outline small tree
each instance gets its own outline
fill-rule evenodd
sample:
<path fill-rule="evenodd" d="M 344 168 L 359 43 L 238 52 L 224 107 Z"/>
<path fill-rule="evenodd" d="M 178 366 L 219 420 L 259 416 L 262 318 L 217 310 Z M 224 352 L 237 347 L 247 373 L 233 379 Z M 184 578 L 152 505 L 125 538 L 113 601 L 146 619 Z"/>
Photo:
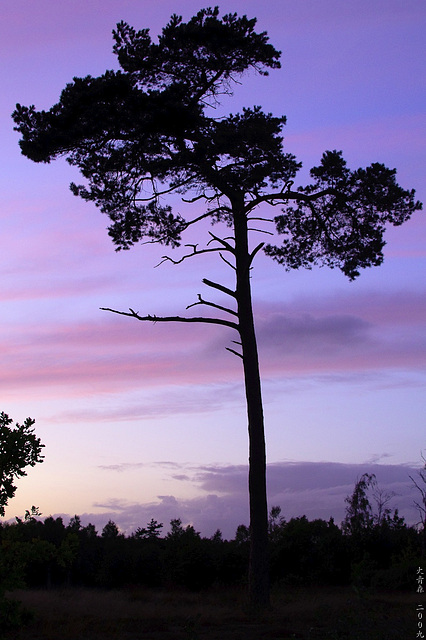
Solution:
<path fill-rule="evenodd" d="M 281 514 L 281 506 L 272 506 L 269 513 L 268 525 L 268 529 L 269 537 L 270 541 L 276 541 L 280 534 L 282 530 L 283 525 L 286 523 L 285 519 Z"/>
<path fill-rule="evenodd" d="M 133 535 L 135 538 L 142 539 L 154 540 L 158 539 L 160 535 L 160 531 L 163 527 L 163 523 L 160 523 L 152 518 L 151 521 L 147 524 L 146 528 L 144 527 L 138 527 Z"/>
<path fill-rule="evenodd" d="M 376 475 L 365 473 L 361 477 L 355 484 L 353 493 L 345 498 L 347 505 L 345 518 L 341 525 L 344 532 L 358 538 L 374 529 L 378 529 L 386 527 L 391 529 L 405 526 L 404 519 L 399 516 L 397 508 L 393 511 L 388 505 L 392 499 L 396 494 L 383 489 L 378 485 Z M 374 510 L 369 497 L 369 491 L 375 503 L 375 508 Z"/>
<path fill-rule="evenodd" d="M 345 498 L 347 505 L 345 518 L 342 524 L 342 528 L 345 533 L 355 537 L 358 537 L 373 529 L 374 521 L 373 510 L 368 495 L 368 490 L 375 484 L 376 480 L 375 474 L 364 473 L 356 483 L 354 489 L 353 493 Z"/>
<path fill-rule="evenodd" d="M 32 505 L 31 510 L 26 509 L 28 510 L 25 511 L 24 520 L 25 523 L 32 522 L 36 521 L 36 518 L 42 516 L 42 513 L 40 512 L 40 508 L 34 505 Z M 18 524 L 22 524 L 22 519 L 18 517 L 15 517 L 15 519 Z"/>
<path fill-rule="evenodd" d="M 419 515 L 419 519 L 417 526 L 421 526 L 422 538 L 422 556 L 426 555 L 426 459 L 422 452 L 421 456 L 423 463 L 423 468 L 419 470 L 416 478 L 409 476 L 413 484 L 413 486 L 418 492 L 418 498 L 413 501 Z"/>
<path fill-rule="evenodd" d="M 278 69 L 280 53 L 268 41 L 267 34 L 255 32 L 256 20 L 230 13 L 220 18 L 218 8 L 202 10 L 186 23 L 174 14 L 156 43 L 151 41 L 148 29 L 138 31 L 122 21 L 113 33 L 121 71 L 108 71 L 100 77 L 75 78 L 63 91 L 59 102 L 48 111 L 17 105 L 13 118 L 21 136 L 21 152 L 36 162 L 47 162 L 64 155 L 70 164 L 78 167 L 86 180 L 86 185 L 70 185 L 73 193 L 98 206 L 111 220 L 108 232 L 119 251 L 142 241 L 156 242 L 174 248 L 180 245 L 183 233 L 204 220 L 220 225 L 222 231 L 210 232 L 205 243 L 186 245 L 188 251 L 176 259 L 164 255 L 164 260 L 175 264 L 205 254 L 215 253 L 231 268 L 235 283 L 226 285 L 204 278 L 205 286 L 228 297 L 228 305 L 206 299 L 202 294 L 189 308 L 200 306 L 215 311 L 213 316 L 146 316 L 135 311 L 108 310 L 145 322 L 209 323 L 229 327 L 237 333 L 236 346 L 226 348 L 242 360 L 247 404 L 249 445 L 250 545 L 250 599 L 253 606 L 269 604 L 267 543 L 268 539 L 268 512 L 266 494 L 266 459 L 260 373 L 251 295 L 251 275 L 254 259 L 261 250 L 288 269 L 321 265 L 340 268 L 351 280 L 358 276 L 361 268 L 382 264 L 386 224 L 402 225 L 421 204 L 414 200 L 414 191 L 403 190 L 395 181 L 396 171 L 376 163 L 365 169 L 349 171 L 340 151 L 325 151 L 320 164 L 311 170 L 312 184 L 292 189 L 300 163 L 283 149 L 282 129 L 287 119 L 263 112 L 259 106 L 243 109 L 241 113 L 221 117 L 213 110 L 224 96 L 231 96 L 233 84 L 250 68 L 265 76 L 269 69 Z M 163 201 L 171 193 L 186 195 L 186 203 L 205 203 L 203 213 L 186 219 Z M 258 233 L 274 234 L 273 230 L 284 239 L 279 245 L 259 241 Z M 262 213 L 263 207 L 281 205 L 282 212 L 272 219 Z"/>
<path fill-rule="evenodd" d="M 31 466 L 43 461 L 41 450 L 44 446 L 34 433 L 33 426 L 36 421 L 28 417 L 22 425 L 17 423 L 12 427 L 13 421 L 5 412 L 0 412 L 0 516 L 4 516 L 6 507 L 9 500 L 14 497 L 17 487 L 15 483 L 17 478 L 27 475 L 26 467 Z M 5 590 L 20 586 L 26 565 L 25 547 L 18 543 L 8 545 L 7 543 L 0 550 L 0 626 L 4 631 L 10 626 L 20 625 L 22 614 L 19 603 L 9 601 L 5 597 Z M 30 523 L 40 514 L 38 508 L 33 506 L 31 511 L 27 510 L 25 516 L 25 522 Z"/>
<path fill-rule="evenodd" d="M 17 423 L 11 428 L 13 421 L 6 413 L 2 412 L 0 414 L 0 516 L 5 516 L 5 508 L 9 500 L 14 497 L 17 488 L 15 484 L 16 479 L 28 475 L 25 470 L 28 466 L 33 467 L 38 463 L 43 462 L 44 456 L 41 455 L 41 451 L 44 446 L 34 433 L 33 425 L 35 424 L 35 420 L 27 418 L 22 425 Z"/>
<path fill-rule="evenodd" d="M 374 481 L 373 486 L 373 497 L 376 504 L 376 512 L 373 517 L 375 525 L 379 527 L 381 526 L 388 525 L 392 522 L 391 515 L 392 511 L 389 504 L 396 495 L 394 491 L 388 491 L 378 486 L 377 481 Z M 394 518 L 398 519 L 398 510 L 396 509 L 393 516 Z"/>
<path fill-rule="evenodd" d="M 123 536 L 120 532 L 118 527 L 116 523 L 111 520 L 109 520 L 107 524 L 104 527 L 101 534 L 102 538 L 107 539 L 111 539 L 120 537 L 124 537 Z"/>

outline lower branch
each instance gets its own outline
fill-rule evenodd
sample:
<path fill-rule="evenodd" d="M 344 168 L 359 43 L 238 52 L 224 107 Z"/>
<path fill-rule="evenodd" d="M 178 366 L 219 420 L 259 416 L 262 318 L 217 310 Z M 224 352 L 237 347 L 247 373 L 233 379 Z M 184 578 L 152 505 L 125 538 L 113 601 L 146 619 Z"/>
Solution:
<path fill-rule="evenodd" d="M 239 325 L 236 323 L 222 319 L 217 318 L 195 317 L 182 317 L 178 316 L 162 317 L 154 315 L 141 316 L 130 307 L 129 312 L 120 311 L 109 308 L 99 308 L 102 310 L 108 311 L 117 314 L 134 318 L 140 321 L 146 321 L 155 323 L 158 322 L 172 322 L 195 323 L 203 323 L 220 325 L 229 327 L 239 332 Z"/>

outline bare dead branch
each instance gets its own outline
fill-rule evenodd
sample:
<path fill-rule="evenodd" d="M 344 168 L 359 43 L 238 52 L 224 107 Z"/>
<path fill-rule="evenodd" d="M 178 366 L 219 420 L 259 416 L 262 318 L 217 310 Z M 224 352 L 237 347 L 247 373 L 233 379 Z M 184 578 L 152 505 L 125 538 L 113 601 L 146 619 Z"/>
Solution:
<path fill-rule="evenodd" d="M 242 359 L 244 359 L 243 358 L 242 354 L 239 353 L 233 349 L 229 347 L 225 347 L 226 350 Z"/>
<path fill-rule="evenodd" d="M 185 221 L 184 226 L 185 231 L 189 226 L 190 226 L 197 223 L 198 222 L 211 216 L 210 211 L 207 211 L 207 212 L 193 219 L 194 220 Z M 183 201 L 187 202 L 187 201 L 182 198 Z M 198 196 L 201 197 L 203 196 Z"/>
<path fill-rule="evenodd" d="M 274 235 L 274 233 L 270 231 L 266 230 L 264 230 L 256 228 L 248 228 L 248 231 L 262 233 L 272 236 Z"/>
<path fill-rule="evenodd" d="M 250 221 L 260 221 L 265 222 L 272 223 L 275 221 L 272 219 L 260 217 L 254 216 L 252 217 L 247 217 L 247 220 Z"/>
<path fill-rule="evenodd" d="M 161 261 L 154 267 L 157 267 L 168 261 L 175 265 L 181 264 L 185 260 L 192 257 L 208 253 L 226 251 L 230 252 L 235 256 L 235 249 L 226 241 L 233 238 L 227 238 L 223 239 L 210 232 L 208 233 L 212 238 L 207 244 L 207 248 L 198 250 L 198 244 L 185 244 L 184 246 L 192 249 L 192 253 L 186 254 L 179 259 L 176 260 L 166 255 L 162 256 Z M 222 245 L 222 247 L 209 247 L 210 244 L 215 241 Z M 233 269 L 233 265 L 225 260 Z M 200 216 L 200 219 L 205 216 Z"/>
<path fill-rule="evenodd" d="M 230 267 L 235 271 L 236 271 L 236 266 L 232 265 L 232 263 L 225 258 L 222 254 L 223 253 L 219 253 L 220 258 Z"/>
<path fill-rule="evenodd" d="M 209 230 L 209 235 L 211 236 L 212 240 L 210 240 L 208 244 L 209 244 L 214 241 L 215 241 L 221 244 L 224 248 L 226 250 L 230 252 L 234 255 L 235 255 L 235 250 L 233 246 L 226 241 L 229 240 L 233 240 L 232 236 L 224 238 L 221 238 L 215 235 L 211 232 Z"/>
<path fill-rule="evenodd" d="M 186 247 L 193 247 L 193 252 L 189 254 L 184 255 L 179 260 L 175 260 L 169 256 L 162 256 L 162 260 L 155 266 L 155 268 L 159 266 L 168 261 L 175 265 L 181 264 L 185 260 L 189 258 L 207 253 L 215 252 L 219 252 L 223 249 L 218 248 L 220 247 L 198 250 L 197 249 L 197 245 L 191 245 L 187 244 Z"/>
<path fill-rule="evenodd" d="M 237 323 L 218 318 L 192 317 L 186 318 L 188 317 L 172 316 L 162 317 L 154 315 L 141 316 L 130 307 L 128 312 L 121 311 L 110 308 L 99 308 L 102 310 L 108 311 L 116 314 L 134 318 L 140 321 L 146 321 L 155 323 L 160 322 L 171 322 L 194 323 L 200 323 L 213 324 L 225 326 L 239 331 L 239 327 Z"/>
<path fill-rule="evenodd" d="M 236 299 L 236 292 L 231 290 L 223 285 L 214 282 L 207 279 L 203 279 L 202 282 L 208 286 L 209 286 L 223 292 L 224 293 Z"/>
<path fill-rule="evenodd" d="M 263 248 L 264 244 L 263 242 L 261 243 L 259 243 L 252 252 L 249 257 L 249 265 L 251 265 L 257 253 Z"/>
<path fill-rule="evenodd" d="M 193 304 L 186 306 L 187 311 L 188 309 L 198 305 L 204 305 L 209 306 L 222 311 L 226 312 L 235 316 L 238 317 L 238 313 L 228 308 L 209 301 L 204 300 L 201 295 L 202 294 L 198 294 L 198 302 L 192 303 Z"/>

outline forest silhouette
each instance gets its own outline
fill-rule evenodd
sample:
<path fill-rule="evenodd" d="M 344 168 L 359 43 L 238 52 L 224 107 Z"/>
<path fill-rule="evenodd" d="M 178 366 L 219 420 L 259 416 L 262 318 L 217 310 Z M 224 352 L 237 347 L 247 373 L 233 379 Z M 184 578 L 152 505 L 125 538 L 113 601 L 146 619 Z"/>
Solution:
<path fill-rule="evenodd" d="M 170 520 L 168 532 L 164 534 L 164 524 L 153 519 L 126 536 L 111 519 L 99 533 L 93 524 L 83 525 L 78 514 L 65 523 L 62 517 L 42 518 L 38 507 L 34 506 L 14 522 L 0 522 L 0 638 L 55 639 L 61 626 L 61 638 L 121 638 L 125 627 L 128 638 L 223 638 L 255 640 L 260 634 L 279 633 L 281 638 L 383 638 L 400 639 L 412 627 L 405 603 L 414 602 L 416 582 L 420 595 L 425 548 L 425 526 L 408 525 L 389 504 L 394 495 L 379 488 L 374 474 L 365 473 L 356 482 L 352 494 L 346 497 L 346 515 L 339 527 L 332 518 L 308 520 L 305 515 L 285 520 L 278 505 L 271 508 L 268 520 L 269 569 L 275 606 L 260 619 L 240 596 L 247 593 L 251 530 L 244 524 L 238 525 L 233 539 L 224 539 L 219 529 L 210 537 L 204 537 L 191 525 L 184 526 L 179 518 Z M 419 471 L 415 486 L 422 490 L 423 471 Z M 386 609 L 386 602 L 393 606 L 390 614 Z M 423 503 L 417 503 L 421 517 Z"/>
<path fill-rule="evenodd" d="M 14 523 L 2 522 L 0 528 L 2 586 L 54 587 L 69 586 L 113 588 L 135 585 L 156 588 L 184 588 L 197 591 L 217 586 L 245 585 L 247 578 L 250 535 L 249 526 L 239 525 L 232 540 L 223 539 L 220 529 L 211 537 L 204 537 L 191 525 L 183 526 L 180 519 L 171 520 L 168 533 L 163 534 L 164 524 L 153 519 L 129 535 L 122 534 L 117 525 L 110 519 L 99 533 L 93 524 L 83 526 L 77 514 L 65 525 L 62 517 L 40 518 L 37 508 L 33 507 L 23 519 L 17 518 Z M 412 589 L 415 573 L 424 555 L 425 528 L 407 525 L 396 509 L 391 510 L 386 499 L 373 505 L 370 493 L 375 477 L 365 473 L 356 483 L 353 494 L 346 498 L 346 517 L 339 527 L 332 518 L 308 520 L 305 515 L 287 520 L 282 516 L 280 507 L 272 507 L 269 516 L 270 572 L 272 583 L 291 585 L 352 585 L 358 589 L 378 588 L 385 589 Z M 375 493 L 386 498 L 386 492 Z"/>

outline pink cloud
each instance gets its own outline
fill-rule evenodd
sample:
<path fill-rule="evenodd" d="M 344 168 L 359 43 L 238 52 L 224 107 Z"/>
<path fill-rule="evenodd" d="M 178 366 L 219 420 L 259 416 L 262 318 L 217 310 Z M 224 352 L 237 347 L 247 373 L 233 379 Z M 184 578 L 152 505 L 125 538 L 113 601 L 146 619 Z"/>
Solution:
<path fill-rule="evenodd" d="M 73 279 L 68 281 L 65 273 L 58 280 L 48 279 L 43 279 L 41 270 L 34 274 L 28 274 L 24 282 L 6 284 L 0 291 L 0 302 L 12 302 L 27 301 L 28 305 L 39 300 L 66 298 L 69 300 L 77 296 L 81 297 L 88 294 L 99 294 L 105 291 L 111 291 L 112 288 L 119 288 L 120 281 L 119 275 L 114 278 L 113 276 L 94 275 L 87 276 L 78 280 Z"/>
<path fill-rule="evenodd" d="M 98 321 L 68 323 L 4 324 L 0 347 L 2 358 L 0 385 L 3 389 L 43 388 L 43 394 L 56 395 L 58 387 L 68 395 L 159 387 L 172 384 L 189 385 L 242 382 L 240 361 L 224 350 L 235 336 L 231 330 L 208 326 L 140 323 L 129 318 L 114 317 L 100 312 Z M 419 293 L 400 294 L 337 296 L 331 299 L 296 300 L 291 306 L 266 304 L 259 309 L 257 326 L 262 374 L 266 376 L 370 370 L 401 368 L 422 369 L 426 358 L 425 301 Z"/>
<path fill-rule="evenodd" d="M 205 327 L 191 327 L 190 334 L 186 327 L 162 327 L 146 325 L 127 319 L 66 325 L 15 327 L 10 325 L 4 333 L 0 350 L 2 354 L 2 366 L 0 372 L 0 386 L 5 389 L 32 387 L 38 388 L 43 387 L 47 395 L 55 395 L 59 386 L 67 394 L 82 393 L 86 390 L 95 391 L 128 390 L 144 386 L 155 386 L 173 383 L 203 383 L 216 379 L 229 380 L 233 377 L 225 363 L 214 370 L 202 355 L 206 338 Z M 224 360 L 230 361 L 224 350 Z"/>

